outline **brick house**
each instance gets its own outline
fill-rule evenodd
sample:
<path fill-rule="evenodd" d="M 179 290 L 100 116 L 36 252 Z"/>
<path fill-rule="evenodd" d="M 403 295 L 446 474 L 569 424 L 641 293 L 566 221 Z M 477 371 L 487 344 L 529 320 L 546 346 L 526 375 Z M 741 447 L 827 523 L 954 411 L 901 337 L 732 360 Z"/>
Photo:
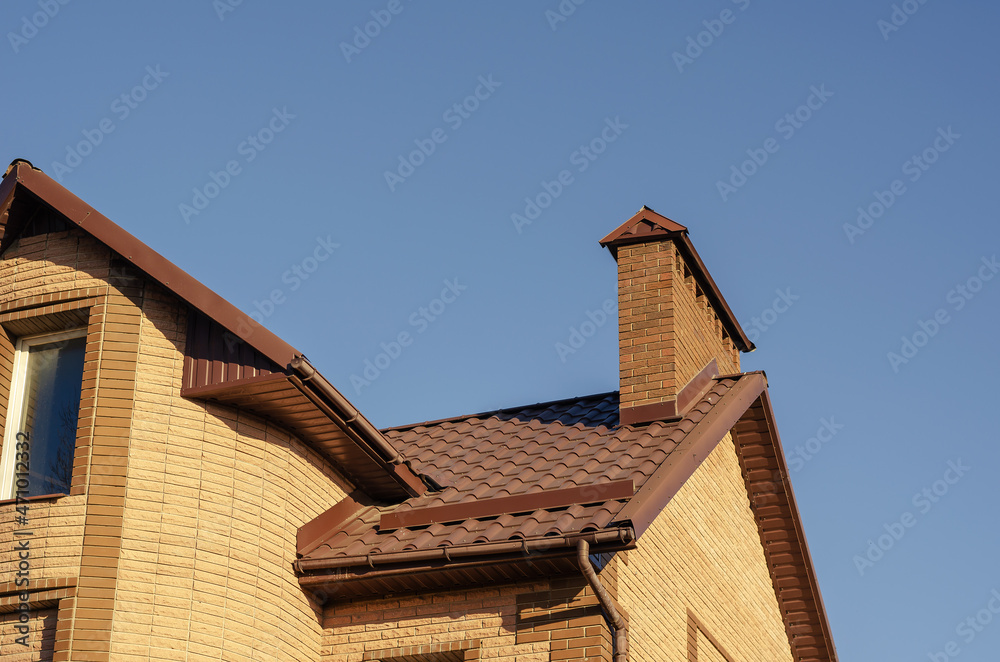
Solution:
<path fill-rule="evenodd" d="M 458 660 L 601 660 L 731 662 L 837 660 L 787 473 L 764 374 L 740 372 L 739 354 L 753 348 L 689 239 L 687 229 L 645 207 L 602 241 L 619 264 L 620 391 L 378 431 L 298 352 L 23 160 L 16 160 L 0 184 L 0 472 L 0 657 L 5 660 L 240 660 L 432 662 Z"/>

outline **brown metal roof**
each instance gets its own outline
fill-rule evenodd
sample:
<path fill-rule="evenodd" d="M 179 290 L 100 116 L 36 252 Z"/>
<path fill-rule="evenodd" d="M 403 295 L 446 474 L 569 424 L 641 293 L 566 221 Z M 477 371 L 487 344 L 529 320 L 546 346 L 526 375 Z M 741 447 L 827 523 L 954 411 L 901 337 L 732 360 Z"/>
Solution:
<path fill-rule="evenodd" d="M 748 338 L 690 240 L 686 227 L 644 206 L 640 211 L 599 242 L 601 245 L 607 247 L 616 260 L 620 246 L 659 240 L 671 240 L 675 242 L 702 291 L 706 294 L 727 333 L 742 352 L 754 351 L 755 346 Z"/>
<path fill-rule="evenodd" d="M 332 535 L 307 551 L 299 562 L 303 570 L 366 564 L 376 556 L 418 550 L 539 539 L 627 526 L 640 535 L 651 520 L 645 508 L 636 512 L 635 522 L 621 514 L 641 494 L 641 503 L 663 506 L 679 485 L 697 468 L 698 462 L 680 462 L 677 452 L 694 433 L 718 443 L 750 403 L 734 415 L 721 416 L 716 409 L 732 412 L 730 391 L 763 390 L 763 376 L 754 374 L 717 380 L 682 419 L 636 427 L 618 425 L 618 393 L 612 393 L 497 412 L 484 418 L 475 416 L 384 432 L 401 448 L 405 448 L 415 469 L 445 487 L 391 507 L 371 506 L 357 510 Z M 508 508 L 512 498 L 534 496 L 532 504 Z M 651 481 L 665 465 L 673 468 L 670 475 Z M 428 513 L 443 511 L 453 519 L 428 518 Z M 630 481 L 628 493 L 622 492 L 622 482 Z M 571 489 L 574 498 L 567 504 L 566 495 Z M 658 488 L 669 483 L 667 495 Z"/>
<path fill-rule="evenodd" d="M 837 661 L 830 630 L 787 474 L 763 373 L 717 376 L 701 398 L 678 419 L 634 427 L 618 425 L 618 393 L 601 394 L 384 430 L 385 434 L 412 457 L 414 468 L 446 487 L 389 508 L 347 499 L 300 530 L 300 584 L 325 601 L 501 582 L 579 572 L 572 559 L 577 539 L 589 539 L 596 553 L 630 548 L 725 435 L 732 431 L 762 545 L 796 662 Z"/>

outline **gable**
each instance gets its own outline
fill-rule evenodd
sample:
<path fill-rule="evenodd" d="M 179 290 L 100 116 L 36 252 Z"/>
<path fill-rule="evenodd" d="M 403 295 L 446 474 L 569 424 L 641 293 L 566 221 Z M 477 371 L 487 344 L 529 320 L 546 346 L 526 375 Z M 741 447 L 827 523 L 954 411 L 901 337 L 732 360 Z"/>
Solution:
<path fill-rule="evenodd" d="M 6 250 L 20 237 L 28 238 L 46 233 L 82 232 L 111 251 L 116 265 L 107 283 L 127 286 L 131 278 L 147 279 L 160 285 L 190 308 L 182 396 L 240 407 L 283 426 L 312 445 L 371 497 L 392 503 L 425 492 L 426 484 L 409 468 L 405 459 L 299 352 L 171 262 L 164 258 L 26 161 L 15 160 L 0 183 L 0 251 Z"/>
<path fill-rule="evenodd" d="M 702 629 L 738 660 L 767 660 L 771 662 L 793 662 L 790 646 L 757 531 L 756 519 L 750 508 L 731 434 L 726 435 L 655 519 L 635 549 L 627 553 L 627 562 L 620 562 L 618 578 L 619 601 L 629 613 L 630 658 L 638 662 L 658 662 L 663 659 L 687 659 L 689 611 L 697 616 Z M 698 660 L 703 660 L 704 646 L 699 646 Z"/>

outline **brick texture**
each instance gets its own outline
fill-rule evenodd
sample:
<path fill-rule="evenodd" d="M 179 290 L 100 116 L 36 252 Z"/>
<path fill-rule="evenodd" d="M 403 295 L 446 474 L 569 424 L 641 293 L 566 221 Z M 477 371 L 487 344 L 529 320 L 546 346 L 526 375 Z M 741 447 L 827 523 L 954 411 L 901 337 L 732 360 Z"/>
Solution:
<path fill-rule="evenodd" d="M 20 329 L 28 328 L 37 314 L 50 321 L 65 310 L 86 308 L 88 336 L 71 496 L 32 502 L 32 578 L 80 577 L 76 595 L 59 601 L 58 613 L 51 613 L 52 660 L 317 660 L 323 634 L 319 610 L 302 591 L 293 572 L 296 530 L 353 489 L 326 461 L 287 432 L 245 412 L 180 397 L 187 307 L 86 234 L 72 230 L 17 240 L 0 261 L 0 311 Z M 0 504 L 0 571 L 11 569 L 13 504 Z M 13 335 L 0 336 L 0 406 L 6 406 Z M 92 301 L 59 307 L 58 302 L 86 298 Z"/>
<path fill-rule="evenodd" d="M 674 399 L 681 388 L 715 357 L 722 374 L 739 372 L 739 353 L 731 339 L 725 336 L 720 320 L 688 269 L 672 241 L 663 240 L 618 247 L 620 383 L 622 409 Z"/>
<path fill-rule="evenodd" d="M 617 556 L 619 598 L 630 615 L 630 660 L 637 662 L 680 662 L 688 659 L 688 609 L 697 614 L 707 632 L 736 660 L 792 661 L 791 652 L 731 437 L 727 435 L 646 531 L 636 549 Z"/>
<path fill-rule="evenodd" d="M 19 623 L 19 615 L 15 612 L 0 614 L 0 660 L 7 662 L 48 662 L 52 660 L 55 642 L 57 615 L 55 608 L 31 610 L 27 623 Z M 17 638 L 24 636 L 15 630 L 16 625 L 27 625 L 29 629 L 25 646 L 17 642 Z"/>

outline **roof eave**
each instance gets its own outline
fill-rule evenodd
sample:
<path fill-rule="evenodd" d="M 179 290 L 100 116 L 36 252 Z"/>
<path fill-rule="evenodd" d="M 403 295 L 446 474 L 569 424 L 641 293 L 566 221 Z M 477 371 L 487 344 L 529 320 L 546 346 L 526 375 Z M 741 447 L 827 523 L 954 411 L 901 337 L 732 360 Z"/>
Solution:
<path fill-rule="evenodd" d="M 463 574 L 472 569 L 485 573 L 497 581 L 506 582 L 511 567 L 537 564 L 547 561 L 566 559 L 575 566 L 576 545 L 581 539 L 590 543 L 592 554 L 607 553 L 635 548 L 635 535 L 631 527 L 621 526 L 598 531 L 576 532 L 525 540 L 506 541 L 495 543 L 478 543 L 429 549 L 324 559 L 301 559 L 295 563 L 300 585 L 307 590 L 325 589 L 329 596 L 331 587 L 356 585 L 365 587 L 362 593 L 372 595 L 378 592 L 383 581 L 390 578 L 408 590 L 425 590 L 432 578 L 449 572 Z M 455 578 L 451 576 L 442 588 L 454 585 Z"/>

